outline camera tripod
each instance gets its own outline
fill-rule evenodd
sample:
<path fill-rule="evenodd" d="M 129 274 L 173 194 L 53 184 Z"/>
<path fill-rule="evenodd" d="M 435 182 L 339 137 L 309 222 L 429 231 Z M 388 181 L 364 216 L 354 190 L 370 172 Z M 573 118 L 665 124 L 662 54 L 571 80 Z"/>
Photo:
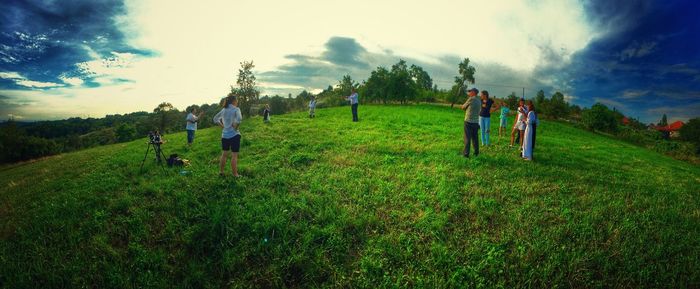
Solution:
<path fill-rule="evenodd" d="M 167 159 L 166 158 L 161 148 L 161 143 L 149 142 L 147 145 L 147 149 L 143 160 L 140 167 L 140 173 L 141 173 L 145 162 L 147 158 L 152 147 L 156 157 L 156 161 L 161 167 L 165 172 L 165 169 L 163 165 L 163 160 Z"/>

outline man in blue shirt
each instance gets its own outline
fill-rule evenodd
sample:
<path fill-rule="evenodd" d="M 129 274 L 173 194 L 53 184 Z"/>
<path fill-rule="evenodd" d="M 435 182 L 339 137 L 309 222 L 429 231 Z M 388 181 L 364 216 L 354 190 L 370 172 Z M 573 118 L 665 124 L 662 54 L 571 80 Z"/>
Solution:
<path fill-rule="evenodd" d="M 239 177 L 237 166 L 238 155 L 240 147 L 241 135 L 238 129 L 242 119 L 241 110 L 237 107 L 238 101 L 235 95 L 230 95 L 225 99 L 224 108 L 212 118 L 214 122 L 222 128 L 222 137 L 221 141 L 222 145 L 222 154 L 220 160 L 220 176 L 224 176 L 225 167 L 230 151 L 231 161 L 231 168 L 234 177 Z"/>

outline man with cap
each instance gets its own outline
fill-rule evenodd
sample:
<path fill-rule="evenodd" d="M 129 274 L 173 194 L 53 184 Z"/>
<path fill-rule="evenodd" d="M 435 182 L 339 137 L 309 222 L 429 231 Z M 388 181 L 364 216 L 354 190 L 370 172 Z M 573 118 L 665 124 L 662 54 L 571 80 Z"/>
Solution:
<path fill-rule="evenodd" d="M 465 110 L 464 126 L 465 138 L 464 136 L 465 147 L 463 153 L 463 157 L 469 157 L 470 153 L 470 144 L 473 144 L 474 150 L 474 156 L 478 156 L 479 152 L 479 142 L 478 138 L 479 124 L 479 114 L 481 107 L 481 100 L 477 96 L 479 90 L 475 88 L 468 89 L 468 100 L 461 106 L 462 110 Z"/>

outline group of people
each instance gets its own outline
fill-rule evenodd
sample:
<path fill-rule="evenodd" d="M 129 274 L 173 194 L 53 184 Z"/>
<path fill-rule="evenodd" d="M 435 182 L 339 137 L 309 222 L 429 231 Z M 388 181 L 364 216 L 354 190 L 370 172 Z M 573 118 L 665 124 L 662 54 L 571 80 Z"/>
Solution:
<path fill-rule="evenodd" d="M 485 146 L 490 146 L 490 114 L 500 108 L 500 119 L 499 136 L 506 127 L 509 110 L 506 106 L 494 106 L 494 102 L 489 96 L 488 91 L 482 90 L 480 96 L 478 88 L 470 88 L 468 92 L 468 98 L 461 108 L 465 111 L 464 124 L 464 149 L 461 154 L 468 159 L 471 147 L 474 147 L 474 156 L 479 156 L 479 143 L 478 136 L 481 129 L 481 143 Z M 220 176 L 226 176 L 225 169 L 229 159 L 233 177 L 239 177 L 238 168 L 238 155 L 240 150 L 241 136 L 239 129 L 242 119 L 242 114 L 238 104 L 238 98 L 234 95 L 229 95 L 224 100 L 224 107 L 213 118 L 213 122 L 222 127 L 222 134 L 221 143 L 222 153 L 219 160 Z M 510 147 L 513 147 L 517 133 L 522 158 L 526 160 L 532 160 L 536 137 L 536 129 L 539 122 L 532 101 L 525 102 L 522 98 L 519 103 L 518 111 L 516 120 L 511 131 L 511 140 Z M 186 118 L 187 122 L 187 137 L 188 147 L 193 142 L 198 120 L 202 117 L 202 113 L 193 108 L 189 112 Z M 359 96 L 355 89 L 352 89 L 351 94 L 344 98 L 350 102 L 353 122 L 359 121 L 358 112 Z M 309 103 L 309 118 L 315 118 L 316 98 L 312 97 Z M 263 113 L 263 120 L 268 123 L 270 115 L 270 108 L 267 104 Z"/>
<path fill-rule="evenodd" d="M 472 88 L 467 91 L 468 95 L 468 99 L 460 108 L 465 111 L 464 124 L 464 149 L 461 154 L 466 158 L 470 157 L 472 146 L 474 150 L 474 156 L 479 156 L 479 141 L 477 138 L 481 129 L 481 143 L 485 146 L 490 145 L 490 115 L 500 107 L 493 107 L 494 102 L 489 96 L 489 92 L 483 89 L 479 98 L 478 88 Z M 511 142 L 510 147 L 512 147 L 515 139 L 515 133 L 519 134 L 520 153 L 522 158 L 529 161 L 533 159 L 533 151 L 535 146 L 536 134 L 536 129 L 539 122 L 532 101 L 528 101 L 526 106 L 522 98 L 519 102 L 517 118 L 513 125 L 511 132 Z M 499 136 L 507 126 L 507 118 L 510 111 L 506 106 L 501 106 Z"/>

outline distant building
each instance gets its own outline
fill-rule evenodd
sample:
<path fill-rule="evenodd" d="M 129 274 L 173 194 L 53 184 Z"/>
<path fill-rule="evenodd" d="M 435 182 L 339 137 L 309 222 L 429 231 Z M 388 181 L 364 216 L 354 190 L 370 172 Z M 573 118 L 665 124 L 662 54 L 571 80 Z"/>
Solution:
<path fill-rule="evenodd" d="M 678 137 L 680 128 L 685 124 L 681 121 L 677 121 L 665 126 L 653 126 L 654 129 L 663 133 L 668 136 L 673 137 Z"/>

